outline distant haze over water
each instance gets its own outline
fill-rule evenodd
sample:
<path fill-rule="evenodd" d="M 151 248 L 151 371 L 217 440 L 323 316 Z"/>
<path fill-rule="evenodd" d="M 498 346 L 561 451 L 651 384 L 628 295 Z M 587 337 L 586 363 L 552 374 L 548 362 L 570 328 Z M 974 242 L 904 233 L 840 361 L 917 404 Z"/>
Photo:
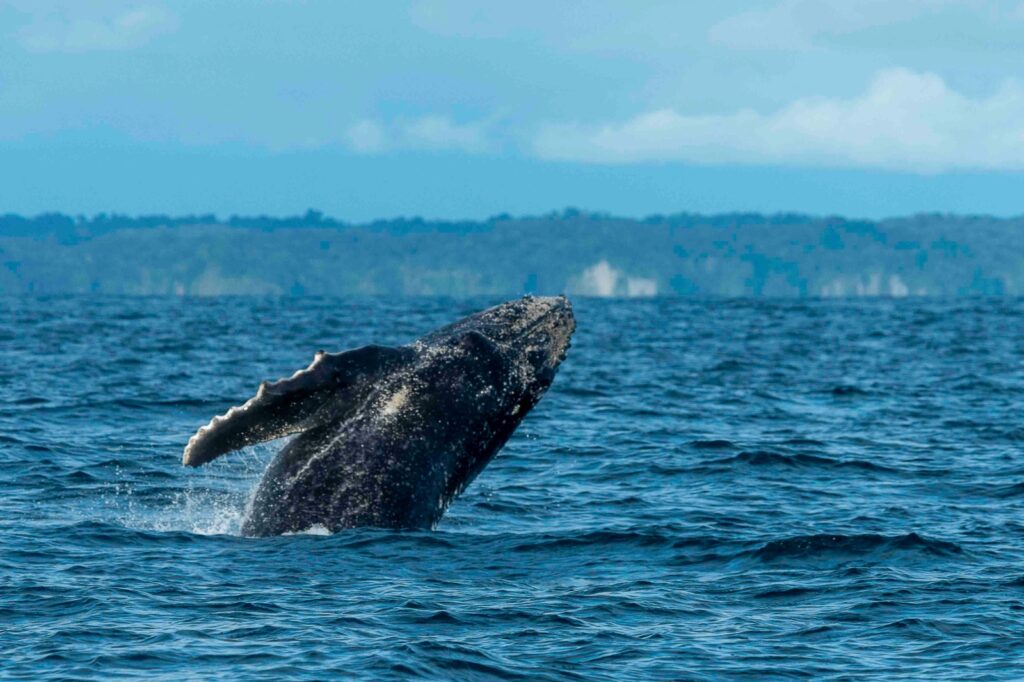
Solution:
<path fill-rule="evenodd" d="M 826 297 L 1017 295 L 1024 293 L 1024 218 L 930 214 L 876 221 L 788 214 L 658 215 L 635 219 L 569 209 L 540 216 L 516 217 L 501 214 L 483 221 L 452 221 L 405 218 L 350 225 L 312 210 L 295 217 L 119 216 L 72 217 L 54 213 L 27 218 L 11 214 L 0 216 L 0 294 L 237 295 L 433 295 L 462 296 L 565 292 L 581 296 L 642 298 L 659 296 Z"/>

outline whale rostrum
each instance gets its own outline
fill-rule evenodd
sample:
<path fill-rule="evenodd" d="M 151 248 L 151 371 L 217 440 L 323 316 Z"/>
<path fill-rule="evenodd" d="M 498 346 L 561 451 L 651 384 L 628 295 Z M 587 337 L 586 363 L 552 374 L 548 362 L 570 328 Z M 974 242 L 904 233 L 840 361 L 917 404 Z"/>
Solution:
<path fill-rule="evenodd" d="M 552 383 L 576 327 L 571 305 L 565 297 L 523 297 L 474 314 L 399 347 L 373 345 L 338 353 L 317 352 L 311 365 L 287 378 L 261 384 L 254 398 L 212 419 L 187 442 L 182 464 L 197 467 L 235 449 L 297 433 L 274 457 L 257 488 L 242 527 L 243 535 L 263 536 L 302 531 L 318 525 L 333 531 L 351 527 L 432 528 L 453 500 L 481 472 Z"/>

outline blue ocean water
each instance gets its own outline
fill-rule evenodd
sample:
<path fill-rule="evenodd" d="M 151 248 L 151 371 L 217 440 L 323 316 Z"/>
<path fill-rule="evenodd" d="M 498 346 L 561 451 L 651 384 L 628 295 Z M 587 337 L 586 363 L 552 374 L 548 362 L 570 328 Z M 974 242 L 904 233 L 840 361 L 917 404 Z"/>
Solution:
<path fill-rule="evenodd" d="M 1024 673 L 1024 300 L 730 301 L 575 301 L 579 331 L 554 386 L 506 447 L 431 533 L 364 530 L 250 540 L 236 535 L 247 497 L 279 444 L 260 445 L 191 471 L 180 467 L 181 448 L 200 424 L 252 395 L 260 380 L 285 376 L 309 362 L 315 349 L 402 342 L 497 300 L 0 298 L 0 677 L 25 679 L 198 678 L 565 680 L 844 678 L 1020 679 Z"/>

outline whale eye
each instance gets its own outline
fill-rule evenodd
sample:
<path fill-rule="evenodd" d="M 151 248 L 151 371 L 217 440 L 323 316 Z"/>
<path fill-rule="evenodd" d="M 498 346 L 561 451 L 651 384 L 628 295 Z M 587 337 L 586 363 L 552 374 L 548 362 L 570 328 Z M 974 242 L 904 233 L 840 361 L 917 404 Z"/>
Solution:
<path fill-rule="evenodd" d="M 529 362 L 534 365 L 539 365 L 545 362 L 547 358 L 547 353 L 543 347 L 539 346 L 532 346 L 527 350 L 526 357 Z"/>

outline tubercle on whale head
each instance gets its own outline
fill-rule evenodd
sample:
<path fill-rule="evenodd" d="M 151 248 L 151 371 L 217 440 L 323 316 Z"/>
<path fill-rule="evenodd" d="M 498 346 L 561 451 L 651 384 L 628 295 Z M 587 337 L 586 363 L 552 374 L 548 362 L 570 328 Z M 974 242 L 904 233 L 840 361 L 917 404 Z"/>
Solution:
<path fill-rule="evenodd" d="M 571 302 L 564 296 L 540 298 L 529 301 L 534 305 L 546 306 L 546 310 L 538 317 L 521 341 L 537 375 L 551 375 L 543 377 L 550 383 L 556 369 L 566 357 L 576 325 Z"/>
<path fill-rule="evenodd" d="M 541 297 L 528 295 L 516 300 L 505 303 L 467 318 L 473 328 L 479 331 L 510 351 L 514 358 L 518 358 L 520 366 L 530 371 L 533 385 L 541 392 L 550 385 L 558 367 L 565 358 L 576 326 L 572 305 L 566 296 Z"/>

